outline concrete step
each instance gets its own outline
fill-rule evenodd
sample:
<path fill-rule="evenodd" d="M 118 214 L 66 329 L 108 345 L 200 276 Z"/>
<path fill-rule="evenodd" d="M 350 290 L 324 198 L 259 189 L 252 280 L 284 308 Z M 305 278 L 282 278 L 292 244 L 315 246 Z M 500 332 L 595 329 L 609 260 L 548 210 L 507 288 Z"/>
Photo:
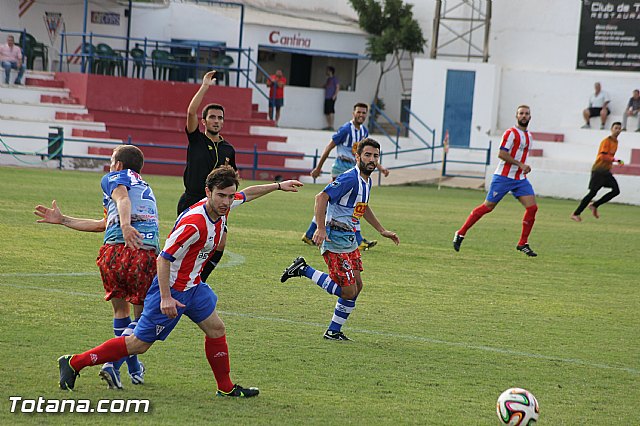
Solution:
<path fill-rule="evenodd" d="M 65 84 L 63 81 L 43 79 L 39 78 L 25 78 L 25 85 L 30 86 L 42 87 L 57 88 L 64 88 Z"/>
<path fill-rule="evenodd" d="M 72 130 L 71 136 L 79 138 L 111 138 L 109 131 L 104 131 L 84 129 L 74 128 Z"/>

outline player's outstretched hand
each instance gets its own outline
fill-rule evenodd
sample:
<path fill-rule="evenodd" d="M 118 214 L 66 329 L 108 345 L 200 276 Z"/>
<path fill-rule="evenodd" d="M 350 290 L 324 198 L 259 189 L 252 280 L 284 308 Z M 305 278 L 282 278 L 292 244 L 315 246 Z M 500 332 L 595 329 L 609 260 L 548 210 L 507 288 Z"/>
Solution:
<path fill-rule="evenodd" d="M 391 239 L 397 246 L 400 242 L 398 235 L 394 232 L 386 230 L 380 233 L 383 237 L 385 237 Z"/>
<path fill-rule="evenodd" d="M 36 221 L 39 223 L 62 224 L 63 219 L 63 215 L 57 205 L 56 200 L 53 200 L 51 209 L 41 205 L 36 205 L 34 213 L 35 215 L 42 218 Z"/>
<path fill-rule="evenodd" d="M 172 296 L 167 299 L 161 299 L 161 305 L 160 303 L 161 312 L 167 316 L 168 318 L 172 319 L 177 317 L 177 308 L 183 308 L 186 306 L 173 298 Z"/>
<path fill-rule="evenodd" d="M 298 188 L 304 186 L 300 181 L 296 180 L 285 180 L 287 181 L 280 182 L 280 188 L 282 191 L 291 192 L 298 192 Z"/>
<path fill-rule="evenodd" d="M 522 170 L 524 174 L 527 174 L 531 172 L 531 167 L 529 165 L 525 164 L 524 163 Z"/>
<path fill-rule="evenodd" d="M 208 72 L 203 76 L 202 86 L 209 86 L 213 84 L 216 80 L 214 77 L 215 77 L 216 72 L 217 71 L 213 70 Z"/>

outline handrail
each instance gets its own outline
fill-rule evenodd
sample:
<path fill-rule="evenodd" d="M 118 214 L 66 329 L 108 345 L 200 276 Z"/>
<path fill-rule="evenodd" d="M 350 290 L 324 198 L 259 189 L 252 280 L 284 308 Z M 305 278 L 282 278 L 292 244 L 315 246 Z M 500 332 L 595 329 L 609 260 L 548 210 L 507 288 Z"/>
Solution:
<path fill-rule="evenodd" d="M 399 139 L 401 131 L 401 128 L 382 111 L 375 103 L 371 103 L 370 117 L 369 122 L 371 129 L 376 128 L 392 142 L 396 148 L 396 152 L 400 147 L 399 143 Z M 380 124 L 378 124 L 376 117 L 379 113 L 382 117 L 396 129 L 396 134 L 395 141 Z"/>
<path fill-rule="evenodd" d="M 431 135 L 431 140 L 432 138 L 431 144 L 424 140 L 420 134 L 410 126 L 409 121 L 401 123 L 406 127 L 406 129 L 418 138 L 422 143 L 428 147 L 434 146 L 435 142 L 435 130 L 422 121 L 408 106 L 404 105 L 403 108 L 412 117 L 420 123 Z"/>
<path fill-rule="evenodd" d="M 251 48 L 244 50 L 244 49 L 239 53 L 246 55 L 249 64 L 255 66 L 257 72 L 259 72 L 268 79 L 270 76 L 268 72 L 254 60 L 251 57 Z M 249 75 L 249 71 L 247 68 L 247 74 L 245 75 L 247 82 L 251 82 L 251 83 L 259 92 L 265 99 L 269 100 L 269 95 L 259 87 L 258 83 L 251 79 Z"/>

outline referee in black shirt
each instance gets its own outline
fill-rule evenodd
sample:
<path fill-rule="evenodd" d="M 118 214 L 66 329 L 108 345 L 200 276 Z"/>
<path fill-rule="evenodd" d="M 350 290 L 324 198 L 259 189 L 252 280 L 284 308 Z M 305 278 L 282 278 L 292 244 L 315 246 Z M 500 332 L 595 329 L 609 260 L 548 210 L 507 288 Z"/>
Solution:
<path fill-rule="evenodd" d="M 204 133 L 200 131 L 197 112 L 207 91 L 214 81 L 215 71 L 210 71 L 204 75 L 202 85 L 192 99 L 188 107 L 186 129 L 188 141 L 187 160 L 183 178 L 185 189 L 178 202 L 177 211 L 178 215 L 195 203 L 206 197 L 205 190 L 205 183 L 207 175 L 214 169 L 224 165 L 229 165 L 237 171 L 234 147 L 220 135 L 224 122 L 224 109 L 222 105 L 212 104 L 205 106 L 202 112 L 202 123 L 206 129 Z M 205 282 L 222 257 L 226 241 L 226 228 L 225 234 L 213 255 L 204 267 L 201 274 L 201 279 Z"/>

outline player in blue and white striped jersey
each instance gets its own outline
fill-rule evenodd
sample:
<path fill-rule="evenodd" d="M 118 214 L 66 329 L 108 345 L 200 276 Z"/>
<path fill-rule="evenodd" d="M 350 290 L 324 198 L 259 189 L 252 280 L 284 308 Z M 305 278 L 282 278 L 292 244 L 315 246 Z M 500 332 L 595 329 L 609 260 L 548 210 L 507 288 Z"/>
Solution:
<path fill-rule="evenodd" d="M 368 105 L 364 103 L 355 103 L 353 110 L 353 115 L 352 120 L 346 123 L 338 129 L 325 149 L 316 166 L 310 173 L 312 177 L 316 178 L 320 176 L 323 166 L 331 151 L 336 148 L 337 156 L 331 171 L 331 175 L 333 180 L 346 171 L 356 165 L 355 154 L 355 149 L 358 142 L 370 136 L 368 130 L 364 124 L 368 113 Z M 359 221 L 356 225 L 356 236 L 359 248 L 366 250 L 374 246 L 378 241 L 368 241 L 361 236 Z M 313 246 L 312 239 L 313 235 L 317 227 L 315 216 L 302 238 L 302 241 Z M 387 177 L 390 171 L 383 166 L 377 163 L 377 168 Z"/>
<path fill-rule="evenodd" d="M 391 239 L 395 244 L 399 244 L 399 239 L 396 233 L 385 229 L 380 223 L 368 204 L 371 188 L 370 174 L 375 170 L 379 159 L 380 149 L 379 143 L 367 137 L 358 144 L 356 157 L 357 165 L 339 176 L 315 197 L 315 212 L 319 225 L 313 236 L 313 244 L 321 246 L 321 252 L 329 268 L 329 274 L 318 271 L 308 265 L 303 257 L 298 257 L 284 272 L 281 278 L 282 283 L 293 277 L 307 277 L 327 292 L 338 297 L 331 323 L 324 335 L 325 340 L 350 340 L 342 333 L 341 328 L 355 307 L 356 300 L 363 287 L 361 273 L 363 267 L 356 237 L 356 225 L 362 217 L 366 220 L 384 237 Z"/>

